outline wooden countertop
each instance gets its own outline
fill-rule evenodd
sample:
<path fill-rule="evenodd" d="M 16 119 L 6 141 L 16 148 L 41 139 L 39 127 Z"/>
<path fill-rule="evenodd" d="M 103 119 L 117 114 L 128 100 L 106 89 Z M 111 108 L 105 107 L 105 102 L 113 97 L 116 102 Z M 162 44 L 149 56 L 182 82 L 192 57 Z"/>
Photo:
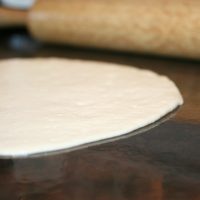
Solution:
<path fill-rule="evenodd" d="M 199 146 L 200 142 L 200 62 L 196 61 L 172 59 L 149 56 L 135 55 L 126 53 L 91 50 L 68 47 L 44 45 L 32 42 L 26 35 L 25 31 L 21 30 L 6 30 L 0 31 L 0 59 L 15 57 L 60 57 L 97 60 L 111 62 L 121 63 L 149 69 L 167 76 L 171 78 L 178 86 L 184 98 L 185 103 L 179 110 L 175 117 L 160 125 L 146 132 L 133 137 L 128 138 L 67 153 L 62 153 L 45 157 L 18 159 L 0 159 L 0 199 L 4 200 L 16 199 L 27 200 L 31 199 L 76 200 L 127 200 L 131 199 L 140 200 L 189 200 L 200 200 L 200 150 Z M 27 40 L 21 47 L 17 42 L 23 38 Z"/>

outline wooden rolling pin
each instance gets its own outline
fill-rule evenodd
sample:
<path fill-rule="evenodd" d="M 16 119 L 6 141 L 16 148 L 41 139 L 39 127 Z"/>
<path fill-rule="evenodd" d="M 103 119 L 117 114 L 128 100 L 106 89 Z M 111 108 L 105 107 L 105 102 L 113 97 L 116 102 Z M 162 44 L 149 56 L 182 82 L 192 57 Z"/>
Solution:
<path fill-rule="evenodd" d="M 27 18 L 27 14 L 28 14 L 26 11 L 14 10 L 7 9 L 0 7 L 0 27 L 4 27 L 21 26 L 26 25 Z"/>
<path fill-rule="evenodd" d="M 32 35 L 42 41 L 91 47 L 110 49 L 126 51 L 164 55 L 200 59 L 200 13 L 199 9 L 200 4 L 199 0 L 137 0 L 49 0 L 37 0 L 34 6 L 28 12 L 26 24 Z"/>

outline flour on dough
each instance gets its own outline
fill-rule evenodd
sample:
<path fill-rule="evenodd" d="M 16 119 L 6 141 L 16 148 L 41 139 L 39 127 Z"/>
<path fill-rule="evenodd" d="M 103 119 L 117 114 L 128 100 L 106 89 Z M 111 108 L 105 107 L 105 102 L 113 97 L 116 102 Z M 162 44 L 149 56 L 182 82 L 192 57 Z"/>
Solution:
<path fill-rule="evenodd" d="M 183 103 L 182 97 L 174 83 L 166 77 L 162 76 L 150 71 L 122 65 L 84 61 L 52 58 L 50 59 L 15 59 L 0 61 L 0 155 L 5 156 L 19 156 L 74 147 L 83 144 L 125 134 L 154 122 L 168 113 Z"/>

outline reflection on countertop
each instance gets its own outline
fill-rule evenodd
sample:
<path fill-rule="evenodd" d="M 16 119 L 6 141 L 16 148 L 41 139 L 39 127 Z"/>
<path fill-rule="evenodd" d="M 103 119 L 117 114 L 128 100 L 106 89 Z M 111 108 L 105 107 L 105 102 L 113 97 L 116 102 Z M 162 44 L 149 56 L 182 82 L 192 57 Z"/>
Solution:
<path fill-rule="evenodd" d="M 137 55 L 126 53 L 114 53 L 107 51 L 101 51 L 69 47 L 45 45 L 32 41 L 24 30 L 16 30 L 13 34 L 12 30 L 0 31 L 0 59 L 15 57 L 62 57 L 80 59 L 87 59 L 121 63 L 150 69 L 156 72 L 169 76 L 178 86 L 184 98 L 185 102 L 175 117 L 152 129 L 138 135 L 83 149 L 59 154 L 39 157 L 22 159 L 0 159 L 0 199 L 5 200 L 11 200 L 15 199 L 24 200 L 48 200 L 52 199 L 61 200 L 126 200 L 132 199 L 137 200 L 199 200 L 200 198 L 200 129 L 200 86 L 199 82 L 200 72 L 200 61 L 172 59 L 157 57 Z M 29 38 L 21 50 L 15 48 L 10 44 L 11 40 L 15 34 Z M 31 48 L 27 47 L 32 44 Z"/>
<path fill-rule="evenodd" d="M 0 199 L 10 200 L 11 199 L 36 199 L 38 200 L 55 199 L 59 200 L 64 199 L 76 200 L 115 199 L 130 199 L 141 200 L 145 199 L 152 200 L 175 200 L 179 199 L 186 200 L 196 200 L 200 199 L 200 154 L 199 150 L 200 134 L 199 136 L 200 125 L 181 123 L 170 120 L 144 133 L 124 139 L 79 150 L 61 154 L 30 158 L 0 160 Z"/>

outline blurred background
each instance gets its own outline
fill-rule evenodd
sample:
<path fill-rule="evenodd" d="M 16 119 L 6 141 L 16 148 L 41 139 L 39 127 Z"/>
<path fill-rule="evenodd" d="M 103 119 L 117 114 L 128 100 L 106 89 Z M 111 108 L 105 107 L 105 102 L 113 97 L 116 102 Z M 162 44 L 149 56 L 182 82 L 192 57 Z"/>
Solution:
<path fill-rule="evenodd" d="M 200 36 L 199 32 L 200 28 L 199 4 L 197 0 L 188 1 L 186 0 L 177 0 L 173 1 L 163 0 L 153 0 L 149 1 L 145 0 L 140 1 L 136 0 L 113 0 L 103 1 L 97 0 L 93 1 L 89 0 L 84 1 L 78 0 L 70 1 L 72 0 L 51 0 L 47 1 L 43 0 L 28 0 L 24 1 L 16 0 L 1 0 L 3 8 L 1 8 L 0 17 L 0 27 L 24 27 L 31 34 L 32 38 L 44 42 L 65 45 L 103 49 L 154 55 L 161 55 L 173 57 L 188 58 L 199 60 L 200 56 Z M 13 41 L 14 46 L 19 43 L 20 37 L 16 37 Z M 36 43 L 31 47 L 35 48 Z M 26 43 L 31 40 L 27 39 Z"/>
<path fill-rule="evenodd" d="M 178 111 L 175 116 L 163 124 L 143 134 L 123 140 L 84 149 L 79 151 L 42 158 L 12 159 L 0 159 L 0 199 L 5 200 L 15 199 L 26 200 L 30 199 L 87 200 L 109 200 L 113 199 L 120 200 L 134 199 L 139 200 L 200 200 L 200 150 L 199 146 L 200 140 L 200 32 L 200 2 L 196 0 L 150 0 L 46 0 L 1 0 L 0 9 L 0 60 L 13 58 L 56 57 L 75 59 L 92 60 L 119 63 L 149 69 L 167 76 L 174 81 L 182 93 L 184 100 L 184 104 Z"/>

